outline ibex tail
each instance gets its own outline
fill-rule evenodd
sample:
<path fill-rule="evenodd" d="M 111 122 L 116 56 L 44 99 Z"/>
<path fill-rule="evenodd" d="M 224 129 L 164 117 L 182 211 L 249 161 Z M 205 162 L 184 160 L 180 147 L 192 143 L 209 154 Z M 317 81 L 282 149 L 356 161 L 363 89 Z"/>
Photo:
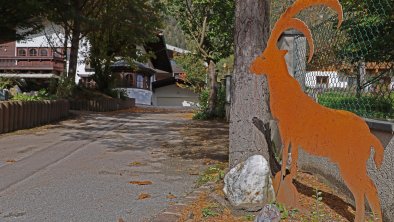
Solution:
<path fill-rule="evenodd" d="M 375 163 L 378 168 L 382 165 L 384 153 L 384 148 L 379 140 L 373 135 L 371 135 L 371 139 L 372 145 L 375 151 L 374 158 Z"/>

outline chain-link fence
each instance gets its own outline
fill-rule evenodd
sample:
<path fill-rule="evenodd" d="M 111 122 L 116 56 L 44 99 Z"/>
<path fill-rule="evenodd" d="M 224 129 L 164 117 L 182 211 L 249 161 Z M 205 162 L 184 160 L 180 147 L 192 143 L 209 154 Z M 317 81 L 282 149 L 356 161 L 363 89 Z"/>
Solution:
<path fill-rule="evenodd" d="M 390 120 L 394 120 L 394 34 L 393 29 L 394 25 L 394 5 L 393 0 L 348 0 L 341 1 L 344 11 L 344 21 L 340 29 L 336 30 L 337 14 L 325 7 L 314 7 L 301 13 L 298 17 L 310 26 L 315 44 L 315 53 L 311 63 L 306 63 L 308 48 L 305 37 L 295 31 L 288 35 L 293 45 L 293 51 L 290 56 L 291 64 L 290 70 L 307 94 L 314 98 L 317 102 L 327 107 L 351 111 L 363 117 Z M 286 1 L 272 0 L 272 22 L 276 21 L 279 16 L 293 1 Z"/>

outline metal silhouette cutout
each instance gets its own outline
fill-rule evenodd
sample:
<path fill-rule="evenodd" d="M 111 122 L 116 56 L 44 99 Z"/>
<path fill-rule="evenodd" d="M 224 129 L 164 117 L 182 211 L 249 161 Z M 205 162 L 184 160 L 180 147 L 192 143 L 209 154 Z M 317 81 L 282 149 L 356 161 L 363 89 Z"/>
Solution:
<path fill-rule="evenodd" d="M 375 151 L 374 159 L 376 166 L 380 167 L 383 160 L 384 148 L 380 142 L 370 131 L 365 121 L 356 115 L 346 111 L 330 109 L 318 104 L 304 93 L 297 81 L 289 74 L 284 56 L 288 51 L 277 49 L 277 42 L 282 33 L 288 29 L 296 29 L 304 34 L 309 45 L 309 62 L 311 61 L 314 51 L 314 45 L 311 32 L 306 24 L 302 21 L 293 17 L 304 9 L 314 5 L 325 5 L 338 13 L 338 29 L 343 21 L 343 14 L 342 7 L 338 0 L 298 0 L 286 10 L 276 23 L 273 29 L 266 48 L 262 54 L 254 60 L 251 66 L 251 71 L 258 75 L 265 74 L 268 80 L 270 95 L 270 106 L 273 117 L 277 120 L 283 145 L 281 171 L 276 174 L 274 180 L 274 186 L 278 201 L 288 206 L 297 207 L 298 193 L 292 182 L 297 172 L 298 148 L 302 147 L 307 153 L 328 158 L 337 165 L 344 180 L 354 197 L 356 204 L 356 212 L 355 221 L 365 221 L 365 197 L 377 217 L 382 221 L 381 208 L 377 190 L 373 182 L 367 174 L 366 165 L 370 155 L 371 145 Z M 289 175 L 286 175 L 286 165 L 291 144 L 292 161 Z"/>

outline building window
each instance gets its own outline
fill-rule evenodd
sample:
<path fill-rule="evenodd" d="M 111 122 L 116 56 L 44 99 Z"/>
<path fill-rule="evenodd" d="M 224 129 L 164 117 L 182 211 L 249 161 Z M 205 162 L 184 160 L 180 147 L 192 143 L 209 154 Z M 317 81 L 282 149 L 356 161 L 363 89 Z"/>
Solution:
<path fill-rule="evenodd" d="M 125 80 L 126 78 L 126 87 L 130 87 L 133 86 L 133 75 L 131 74 L 127 74 Z"/>
<path fill-rule="evenodd" d="M 30 49 L 29 52 L 29 56 L 37 56 L 37 50 L 35 49 Z"/>
<path fill-rule="evenodd" d="M 316 82 L 318 87 L 320 87 L 327 88 L 329 83 L 329 77 L 327 76 L 316 76 Z"/>
<path fill-rule="evenodd" d="M 148 89 L 150 89 L 150 81 L 148 77 L 146 75 L 145 77 L 145 81 L 144 79 L 145 84 L 145 88 Z"/>
<path fill-rule="evenodd" d="M 137 88 L 144 88 L 144 83 L 143 85 L 144 81 L 144 77 L 142 75 L 138 74 L 137 77 Z"/>
<path fill-rule="evenodd" d="M 48 56 L 48 52 L 47 49 L 40 49 L 40 56 Z"/>
<path fill-rule="evenodd" d="M 19 49 L 18 52 L 18 56 L 26 56 L 26 50 L 24 49 Z"/>
<path fill-rule="evenodd" d="M 53 56 L 58 58 L 62 58 L 62 56 L 63 58 L 62 53 L 60 49 L 55 49 L 54 53 L 53 51 Z"/>

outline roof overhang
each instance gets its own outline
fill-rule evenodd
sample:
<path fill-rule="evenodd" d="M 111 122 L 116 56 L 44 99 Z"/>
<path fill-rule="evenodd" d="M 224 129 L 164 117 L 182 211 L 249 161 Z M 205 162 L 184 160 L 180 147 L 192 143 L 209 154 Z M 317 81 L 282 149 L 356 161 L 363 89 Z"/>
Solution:
<path fill-rule="evenodd" d="M 154 73 L 161 74 L 169 74 L 171 73 L 158 69 L 152 69 L 156 72 Z"/>
<path fill-rule="evenodd" d="M 77 74 L 79 77 L 86 78 L 90 77 L 94 75 L 94 73 L 79 73 Z"/>
<path fill-rule="evenodd" d="M 172 77 L 164 79 L 161 80 L 155 81 L 152 84 L 153 89 L 159 88 L 171 85 L 178 83 L 185 84 L 185 82 L 183 80 Z"/>
<path fill-rule="evenodd" d="M 46 74 L 36 73 L 0 73 L 0 77 L 9 78 L 21 78 L 19 79 L 25 78 L 29 78 L 46 79 L 51 79 L 53 78 L 58 79 L 61 77 L 55 74 L 50 73 Z"/>

